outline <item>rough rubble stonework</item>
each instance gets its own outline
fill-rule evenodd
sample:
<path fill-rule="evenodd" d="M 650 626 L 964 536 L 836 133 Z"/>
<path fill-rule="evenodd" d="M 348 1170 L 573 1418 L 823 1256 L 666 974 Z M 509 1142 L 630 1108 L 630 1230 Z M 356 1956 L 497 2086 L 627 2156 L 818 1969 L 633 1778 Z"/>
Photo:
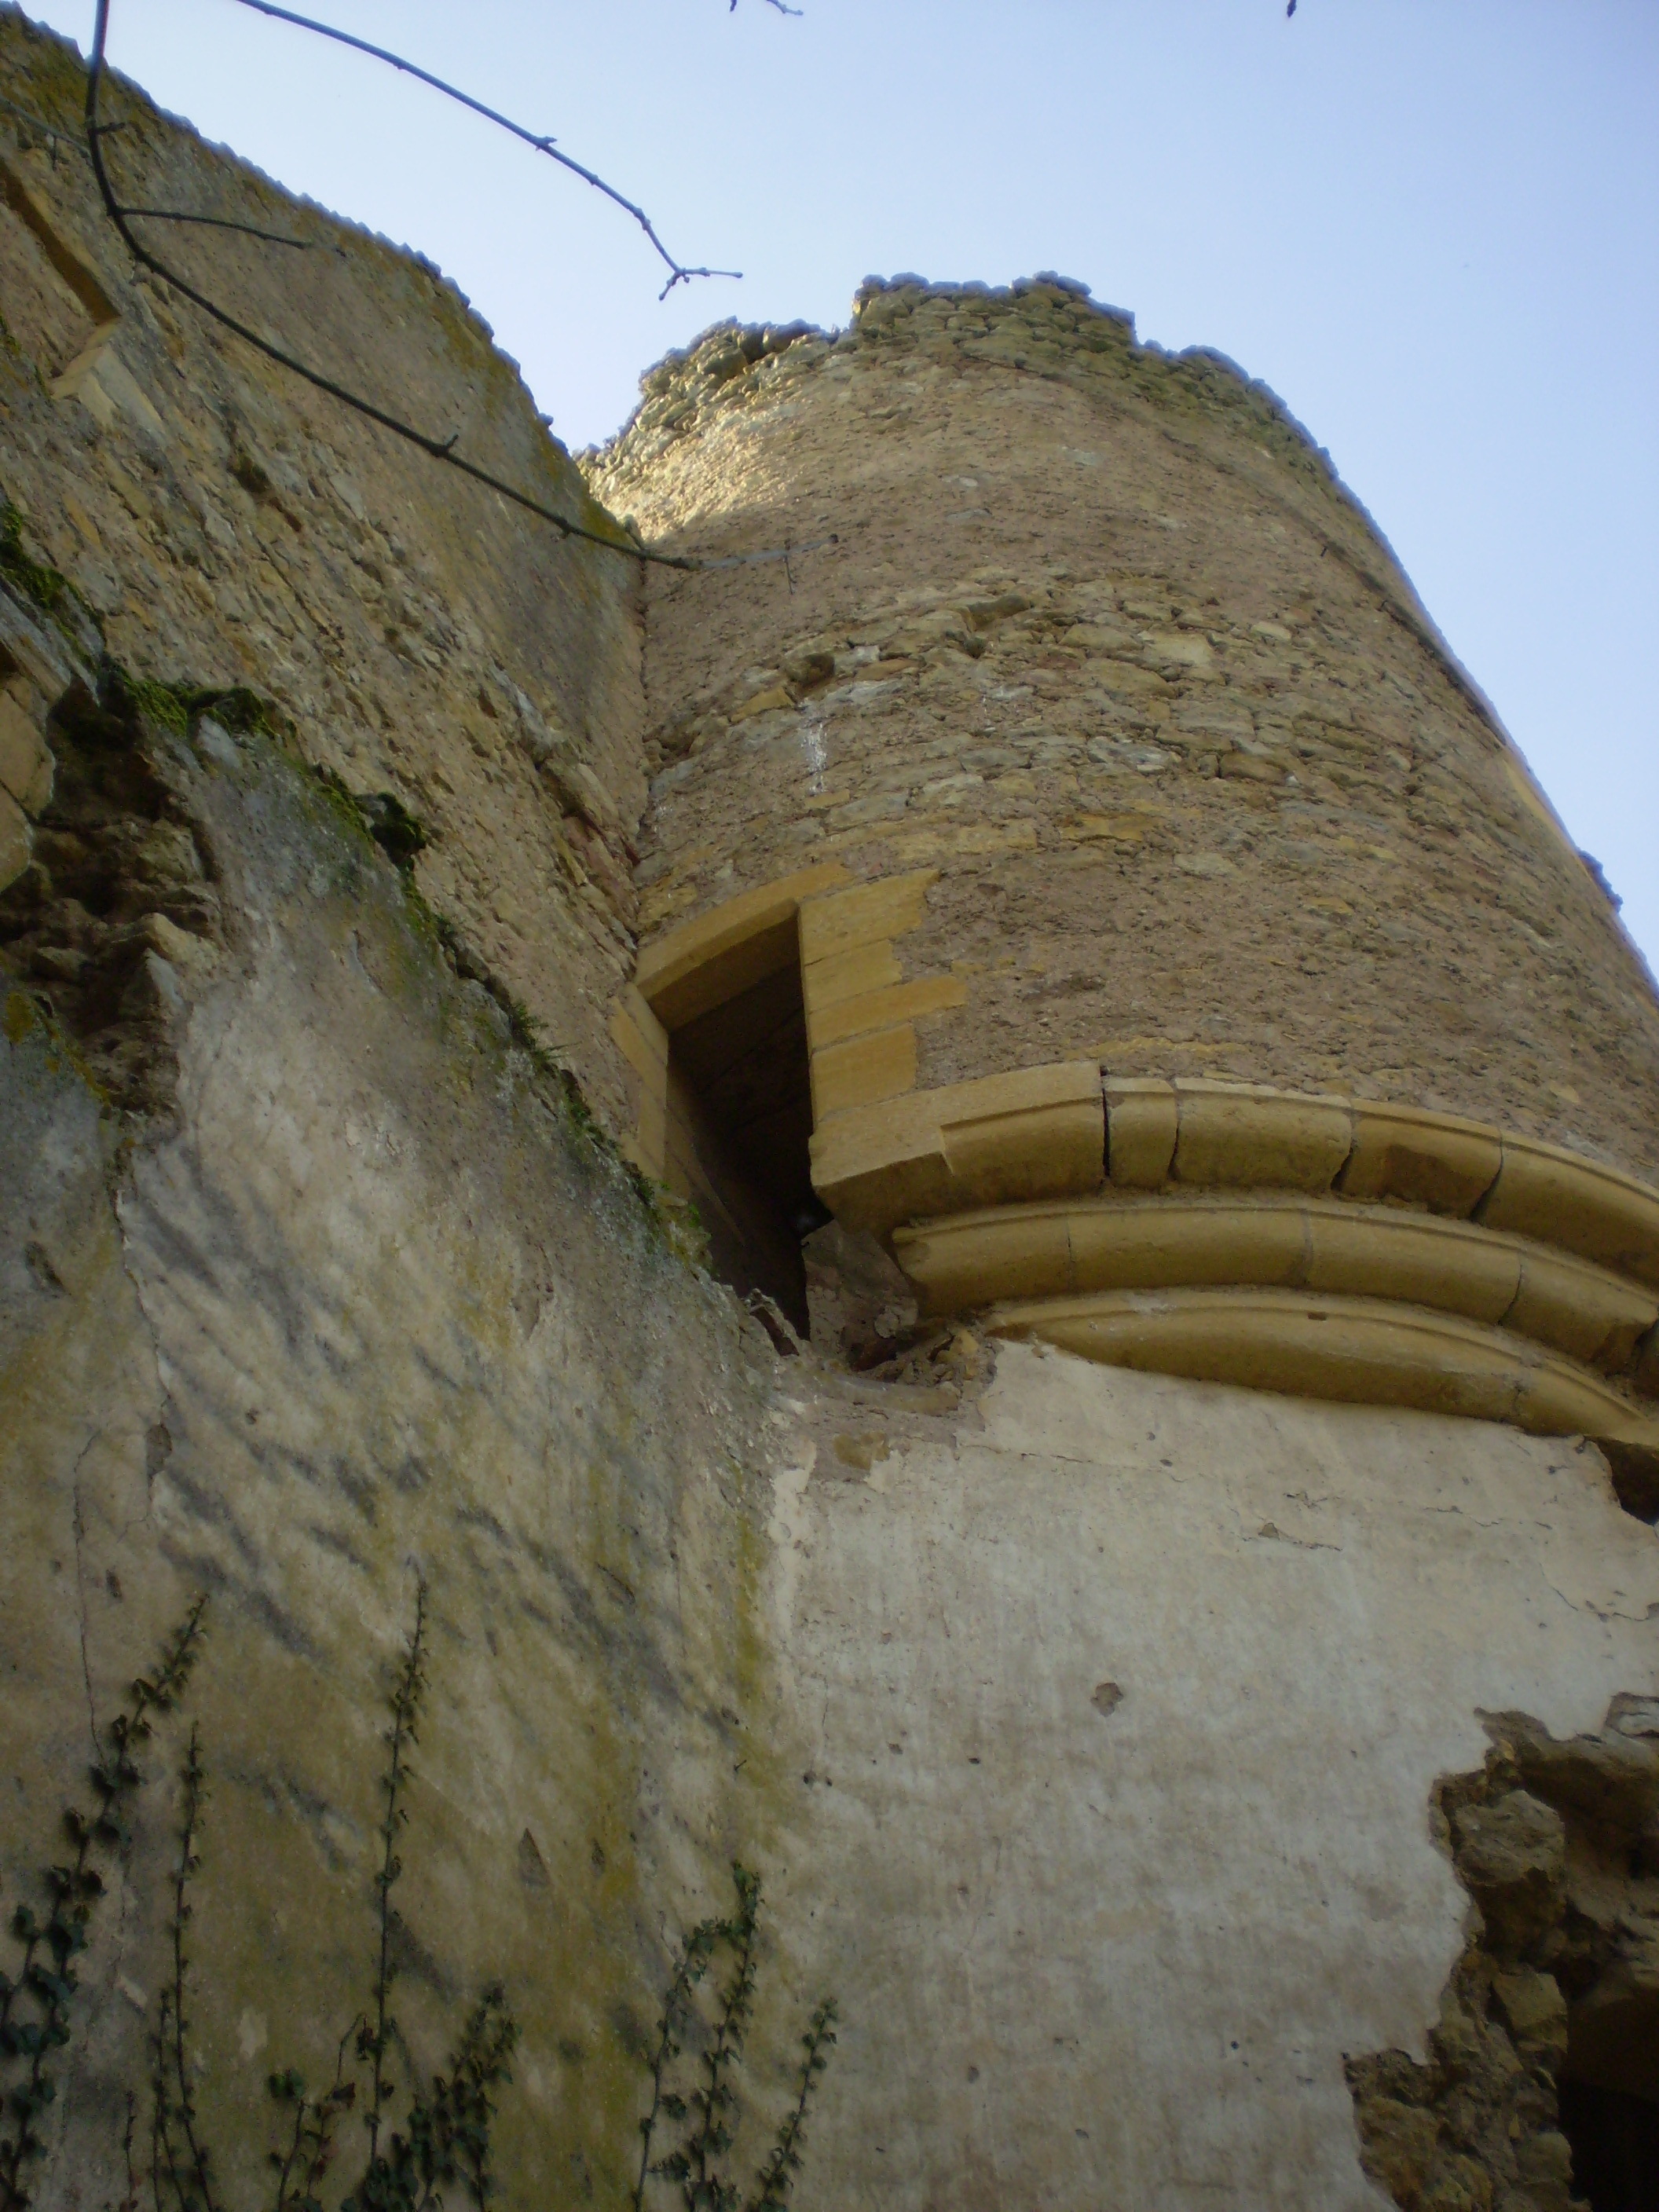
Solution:
<path fill-rule="evenodd" d="M 656 771 L 640 877 L 647 932 L 792 867 L 837 857 L 862 875 L 933 865 L 945 878 L 901 953 L 906 976 L 965 980 L 967 1009 L 927 1017 L 921 1033 L 923 1085 L 1042 1061 L 1097 1057 L 1118 1074 L 1203 1075 L 1421 1103 L 1547 1137 L 1652 1179 L 1659 1022 L 1650 978 L 1485 702 L 1449 656 L 1376 532 L 1282 405 L 1218 357 L 1137 347 L 1127 319 L 1053 282 L 988 289 L 866 285 L 846 332 L 716 331 L 650 375 L 633 423 L 600 458 L 595 488 L 653 538 L 729 557 L 794 545 L 793 556 L 692 577 L 648 577 L 647 757 Z"/>
<path fill-rule="evenodd" d="M 866 285 L 847 331 L 718 330 L 651 373 L 630 429 L 580 476 L 479 320 L 430 265 L 288 196 L 121 85 L 118 157 L 155 192 L 309 240 L 284 259 L 229 234 L 191 240 L 191 263 L 244 312 L 625 549 L 623 526 L 732 566 L 682 574 L 557 534 L 290 380 L 124 265 L 75 146 L 83 85 L 73 51 L 0 9 L 0 1650 L 5 1660 L 0 1905 L 40 1905 L 91 1737 L 196 1590 L 210 1594 L 210 1640 L 190 1698 L 210 1772 L 195 1921 L 196 2098 L 228 2204 L 264 2201 L 272 2069 L 325 2079 L 369 1976 L 383 1686 L 420 1571 L 430 1585 L 433 1688 L 411 1786 L 397 1935 L 404 2075 L 439 2065 L 457 2008 L 499 1972 L 524 2029 L 498 2124 L 503 2204 L 629 2203 L 648 2043 L 672 1946 L 744 1859 L 769 1885 L 751 2094 L 775 2111 L 805 2005 L 833 1990 L 843 2017 L 797 2202 L 931 2212 L 1115 2204 L 1266 2212 L 1623 2212 L 1659 2106 L 1653 1949 L 1659 1543 L 1584 1437 L 1101 1366 L 963 1314 L 927 1319 L 892 1244 L 831 1221 L 805 1242 L 805 1342 L 714 1279 L 684 1203 L 629 1164 L 642 1085 L 615 1021 L 637 966 L 680 925 L 817 861 L 908 884 L 901 980 L 952 985 L 917 1021 L 917 1089 L 1064 1061 L 1444 1107 L 1652 1181 L 1659 1008 L 1615 917 L 1364 515 L 1273 397 L 1210 356 L 1163 356 L 1070 286 Z M 179 1729 L 168 1723 L 85 1957 L 38 2203 L 125 2203 L 122 2119 L 159 2014 Z M 1643 1284 L 1615 1283 L 1634 1359 Z"/>

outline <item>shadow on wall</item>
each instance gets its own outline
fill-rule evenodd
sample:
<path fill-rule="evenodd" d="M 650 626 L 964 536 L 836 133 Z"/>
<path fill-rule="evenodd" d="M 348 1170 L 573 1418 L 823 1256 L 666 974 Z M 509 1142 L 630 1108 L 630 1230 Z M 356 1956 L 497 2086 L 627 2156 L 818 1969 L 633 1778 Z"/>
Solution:
<path fill-rule="evenodd" d="M 803 1336 L 809 1326 L 801 1240 L 828 1218 L 811 1186 L 809 1151 L 812 1119 L 807 1040 L 796 928 L 791 920 L 784 964 L 670 1033 L 667 1147 L 709 1234 L 711 1269 L 744 1297 L 757 1291 L 772 1298 Z"/>

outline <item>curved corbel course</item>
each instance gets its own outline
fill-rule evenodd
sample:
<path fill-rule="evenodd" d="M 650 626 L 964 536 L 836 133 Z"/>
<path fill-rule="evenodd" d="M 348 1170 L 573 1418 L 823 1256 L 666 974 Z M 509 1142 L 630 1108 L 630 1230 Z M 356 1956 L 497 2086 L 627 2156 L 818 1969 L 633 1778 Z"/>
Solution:
<path fill-rule="evenodd" d="M 1496 1182 L 1480 1204 L 1475 1217 L 1489 1227 L 1512 1231 L 1565 1249 L 1659 1289 L 1659 1193 L 1617 1172 L 1549 1143 L 1504 1135 L 1502 1163 Z"/>
<path fill-rule="evenodd" d="M 1468 1218 L 1496 1181 L 1502 1164 L 1503 1140 L 1497 1130 L 1456 1117 L 1381 1102 L 1354 1101 L 1352 1149 L 1336 1185 L 1345 1196 L 1361 1200 L 1390 1200 L 1423 1207 L 1434 1213 Z"/>
<path fill-rule="evenodd" d="M 1448 1218 L 1340 1200 L 1171 1192 L 1158 1196 L 1085 1199 L 983 1210 L 895 1231 L 892 1249 L 932 1312 L 956 1312 L 1011 1299 L 1181 1287 L 1296 1288 L 1419 1305 L 1514 1331 L 1607 1374 L 1641 1377 L 1640 1354 L 1659 1321 L 1659 1295 L 1610 1272 L 1516 1237 Z"/>
<path fill-rule="evenodd" d="M 826 1206 L 846 1226 L 867 1229 L 884 1238 L 900 1221 L 973 1208 L 1099 1192 L 1104 1178 L 1105 1116 L 1098 1067 L 1093 1061 L 1054 1064 L 907 1095 L 841 1112 L 816 1129 L 811 1140 L 812 1182 Z"/>
<path fill-rule="evenodd" d="M 1115 1189 L 1155 1190 L 1178 1185 L 1239 1188 L 1288 1188 L 1420 1208 L 1526 1236 L 1659 1289 L 1659 1193 L 1626 1176 L 1558 1146 L 1416 1107 L 1274 1091 L 1267 1088 L 1176 1079 L 1121 1079 L 1106 1076 L 1109 1179 Z"/>
<path fill-rule="evenodd" d="M 1659 1414 L 1634 1404 L 1591 1373 L 1499 1330 L 1456 1316 L 1370 1299 L 1340 1297 L 1285 1289 L 1182 1289 L 1152 1292 L 1124 1291 L 1000 1306 L 988 1317 L 993 1334 L 1042 1342 L 1106 1364 L 1318 1399 L 1385 1406 L 1509 1423 L 1534 1434 L 1589 1437 L 1607 1449 L 1619 1471 L 1651 1482 L 1659 1473 Z"/>

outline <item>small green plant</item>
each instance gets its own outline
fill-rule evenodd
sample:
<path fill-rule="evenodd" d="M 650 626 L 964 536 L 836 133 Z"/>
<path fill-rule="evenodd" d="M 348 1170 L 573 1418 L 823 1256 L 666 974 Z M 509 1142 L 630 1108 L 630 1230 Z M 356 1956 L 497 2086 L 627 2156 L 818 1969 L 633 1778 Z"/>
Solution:
<path fill-rule="evenodd" d="M 73 589 L 65 577 L 51 566 L 34 561 L 25 550 L 22 540 L 24 520 L 21 512 L 9 498 L 0 498 L 0 575 L 45 612 L 53 615 Z"/>
<path fill-rule="evenodd" d="M 707 1918 L 686 1935 L 671 1973 L 649 2069 L 652 2101 L 641 2125 L 642 2151 L 632 2197 L 634 2212 L 643 2212 L 653 2179 L 676 2191 L 686 2212 L 782 2212 L 794 2177 L 802 2166 L 807 2112 L 836 2039 L 836 2001 L 826 1996 L 815 2008 L 801 2040 L 803 2055 L 790 2107 L 747 2197 L 727 2169 L 741 2115 L 737 2077 L 753 2008 L 757 1979 L 757 1945 L 762 1891 L 758 1875 L 734 1863 L 735 1910 L 728 1916 Z M 707 2020 L 699 2008 L 698 1991 L 722 1953 L 730 1961 Z M 698 2044 L 692 2087 L 674 2087 L 677 2064 L 691 2042 Z M 665 2120 L 679 2131 L 674 2147 L 653 2158 L 659 2126 Z"/>
<path fill-rule="evenodd" d="M 426 1583 L 416 1584 L 414 1619 L 389 1695 L 380 1862 L 374 1880 L 377 1945 L 369 2003 L 338 2040 L 332 2080 L 315 2095 L 294 2068 L 270 2074 L 267 2091 L 283 2116 L 283 2140 L 267 2155 L 276 2179 L 272 2212 L 322 2212 L 321 2185 L 337 2154 L 339 2124 L 357 2104 L 361 2075 L 368 2148 L 360 2173 L 341 2202 L 340 2212 L 434 2212 L 446 2190 L 457 2185 L 481 2209 L 497 2191 L 490 2168 L 492 2126 L 499 2087 L 508 2081 L 518 2027 L 500 1982 L 488 1985 L 463 2028 L 447 2071 L 411 2092 L 402 2130 L 389 2124 L 398 2091 L 387 2063 L 402 2039 L 391 2002 L 395 1974 L 392 1893 L 404 1869 L 397 1844 L 409 1818 L 405 1800 L 427 1683 Z M 208 1787 L 198 1734 L 193 1729 L 180 1774 L 180 1826 L 173 1878 L 172 1972 L 151 2045 L 151 2178 L 156 2212 L 225 2212 L 212 2151 L 202 2133 L 192 2092 L 190 1962 L 186 1942 Z"/>
<path fill-rule="evenodd" d="M 379 1860 L 373 1881 L 375 1942 L 368 2003 L 337 2041 L 331 2076 L 314 2091 L 294 2067 L 268 2075 L 279 2139 L 265 2155 L 273 2179 L 266 2212 L 325 2212 L 325 2187 L 341 2157 L 343 2125 L 361 2109 L 366 2139 L 356 2178 L 333 2200 L 339 2212 L 439 2212 L 454 2191 L 483 2212 L 499 2192 L 492 2170 L 493 2125 L 520 2033 L 502 1983 L 486 1985 L 462 2026 L 447 2069 L 410 2088 L 398 2126 L 392 2056 L 407 2049 L 392 2005 L 397 1963 L 392 1893 L 404 1871 L 398 1842 L 410 1820 L 407 1797 L 428 1683 L 427 1585 L 417 1580 L 412 1621 L 388 1692 Z M 648 2191 L 672 2191 L 687 2212 L 782 2212 L 802 2162 L 809 2106 L 836 2040 L 834 2001 L 819 2002 L 803 2036 L 792 2103 L 746 2197 L 727 2171 L 741 2117 L 738 2081 L 755 1998 L 761 1887 L 757 1875 L 734 1865 L 735 1909 L 702 1922 L 684 1938 L 663 2001 L 633 2207 L 645 2212 Z M 207 1600 L 200 1596 L 104 1736 L 91 1776 L 97 1809 L 64 1815 L 73 1853 L 43 1875 L 49 1914 L 20 1904 L 10 1923 L 21 1955 L 12 1975 L 0 1975 L 0 2212 L 27 2212 L 47 2144 L 43 2119 L 56 2100 L 53 2055 L 68 2042 L 77 1959 L 106 1884 L 100 1869 L 128 1845 L 130 1802 L 145 1778 L 136 1756 L 160 1715 L 176 1710 L 200 1652 Z M 147 2185 L 153 2212 L 230 2212 L 195 2095 L 193 1890 L 202 1867 L 210 1779 L 198 1728 L 192 1725 L 179 1770 L 177 1844 L 168 1878 L 167 1968 L 148 2043 L 149 2162 L 135 2155 L 139 2099 L 126 2094 L 123 2146 L 128 2185 L 118 2212 L 137 2212 Z M 722 1958 L 729 1964 L 705 2019 L 698 1993 Z"/>
<path fill-rule="evenodd" d="M 140 714 L 179 737 L 187 736 L 199 720 L 209 716 L 234 733 L 255 732 L 278 741 L 286 734 L 283 719 L 271 703 L 247 687 L 213 688 L 142 677 L 107 656 L 100 667 L 100 701 L 108 711 L 127 720 Z"/>
<path fill-rule="evenodd" d="M 9 1930 L 21 1954 L 10 1975 L 0 1975 L 0 2081 L 4 2086 L 3 2116 L 0 2118 L 0 2212 L 23 2212 L 31 2202 L 30 2174 L 46 2150 L 40 2123 L 57 2097 L 53 2054 L 69 2041 L 70 2006 L 79 1984 L 74 1962 L 88 1945 L 91 1921 L 106 1890 L 104 1870 L 129 1840 L 127 1817 L 132 1798 L 144 1779 L 137 1753 L 152 1735 L 155 1717 L 175 1708 L 199 1655 L 207 1600 L 199 1596 L 165 1647 L 154 1673 L 134 1681 L 127 1705 L 107 1727 L 89 1777 L 96 1809 L 68 1808 L 63 1820 L 73 1855 L 46 1869 L 43 1886 L 51 1905 L 44 1921 L 27 1902 L 17 1905 Z"/>

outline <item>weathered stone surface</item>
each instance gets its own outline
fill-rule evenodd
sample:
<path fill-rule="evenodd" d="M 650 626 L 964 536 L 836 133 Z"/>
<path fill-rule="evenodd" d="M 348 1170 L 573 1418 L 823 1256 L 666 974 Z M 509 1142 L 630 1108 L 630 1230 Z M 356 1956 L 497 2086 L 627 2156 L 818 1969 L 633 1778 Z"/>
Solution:
<path fill-rule="evenodd" d="M 11 10 L 0 16 L 0 152 L 26 180 L 48 223 L 97 274 L 119 320 L 72 397 L 49 389 L 92 328 L 33 230 L 0 204 L 0 283 L 12 345 L 0 349 L 1 494 L 20 509 L 23 550 L 74 587 L 53 608 L 90 666 L 104 647 L 136 676 L 195 689 L 249 686 L 291 720 L 305 756 L 364 794 L 391 791 L 427 830 L 414 870 L 420 886 L 565 1055 L 612 1127 L 628 1124 L 626 1078 L 606 1030 L 606 1007 L 633 963 L 630 831 L 646 793 L 638 750 L 637 565 L 629 556 L 578 544 L 312 391 L 210 324 L 160 280 L 137 277 L 102 213 L 79 140 L 84 83 L 75 52 Z M 210 293 L 420 428 L 459 429 L 461 451 L 577 522 L 611 530 L 486 327 L 429 264 L 280 193 L 254 169 L 210 148 L 129 87 L 122 92 L 125 172 L 157 204 L 197 207 L 303 238 L 319 250 L 285 254 L 204 232 L 170 241 Z M 33 665 L 44 712 L 66 680 Z M 61 131 L 55 154 L 16 110 Z M 14 659 L 0 619 L 0 679 Z"/>
<path fill-rule="evenodd" d="M 926 921 L 900 947 L 905 977 L 957 976 L 968 1000 L 919 1032 L 919 1083 L 930 1087 L 1031 1062 L 1095 1056 L 1111 1074 L 1203 1077 L 1427 1106 L 1563 1145 L 1658 1182 L 1659 1011 L 1650 976 L 1485 703 L 1446 650 L 1370 522 L 1273 395 L 1213 356 L 1137 346 L 1125 319 L 1070 294 L 869 283 L 834 342 L 726 362 L 741 334 L 723 327 L 651 373 L 632 424 L 591 464 L 595 489 L 663 543 L 738 556 L 790 547 L 787 592 L 779 561 L 648 580 L 648 758 L 658 776 L 642 830 L 645 937 L 817 854 L 866 875 L 939 865 Z M 794 705 L 717 728 L 807 645 L 833 655 L 834 675 Z M 1478 1161 L 1441 1158 L 1406 1172 L 1433 1205 L 1468 1206 L 1481 1194 Z"/>
<path fill-rule="evenodd" d="M 1559 1915 L 1565 1870 L 1565 1829 L 1554 1808 L 1518 1790 L 1494 1802 L 1462 1808 L 1452 1814 L 1460 1870 L 1485 1915 L 1488 1941 L 1498 1952 L 1520 1954 L 1528 1948 Z"/>
<path fill-rule="evenodd" d="M 0 1606 L 6 1619 L 8 1810 L 0 1840 L 6 1899 L 34 1901 L 86 1762 L 88 1709 L 106 1716 L 195 1589 L 211 1593 L 209 1648 L 193 1696 L 211 1782 L 192 1931 L 202 2116 L 231 2190 L 260 2189 L 270 2070 L 292 2063 L 317 2081 L 369 1985 L 383 1681 L 421 1570 L 432 1590 L 432 1691 L 401 1849 L 407 1958 L 398 2003 L 418 2065 L 441 2063 L 461 2010 L 491 1974 L 505 1973 L 526 2036 L 501 2126 L 503 2177 L 514 2201 L 621 2200 L 634 2145 L 637 2062 L 678 1927 L 718 1899 L 731 1856 L 775 1863 L 779 1780 L 764 1582 L 772 1349 L 723 1293 L 692 1276 L 558 1079 L 537 1073 L 497 1000 L 447 964 L 426 912 L 349 808 L 263 736 L 177 738 L 143 724 L 121 731 L 119 758 L 202 858 L 222 916 L 218 951 L 152 912 L 134 939 L 167 950 L 169 996 L 146 1011 L 149 1122 L 117 1119 L 23 985 L 7 981 L 0 1065 Z M 43 2203 L 119 2199 L 122 2094 L 143 2085 L 143 2028 L 160 1985 L 172 1790 L 163 1778 L 140 1800 L 137 1850 L 96 1929 Z M 130 996 L 97 1034 L 100 1065 L 120 1068 Z M 168 1772 L 180 1741 L 164 1726 L 152 1762 Z"/>
<path fill-rule="evenodd" d="M 808 1240 L 806 1345 L 701 1273 L 695 1223 L 627 1170 L 601 1134 L 663 1106 L 675 1024 L 800 957 L 841 1045 L 911 1024 L 924 1093 L 846 1110 L 884 1144 L 868 1218 L 884 1234 L 930 1194 L 969 1207 L 1164 1183 L 1189 1078 L 1435 1100 L 1651 1171 L 1652 1000 L 1608 915 L 1360 514 L 1276 402 L 1208 356 L 1167 360 L 1067 287 L 871 289 L 849 333 L 724 331 L 659 372 L 603 481 L 678 542 L 776 560 L 653 584 L 649 699 L 634 563 L 556 538 L 212 337 L 162 286 L 130 282 L 66 137 L 55 167 L 16 106 L 73 129 L 82 87 L 65 47 L 0 15 L 8 153 L 33 180 L 38 224 L 0 212 L 7 554 L 0 648 L 56 763 L 31 858 L 0 901 L 0 1619 L 4 1619 L 5 1904 L 39 1896 L 88 1735 L 195 1588 L 215 1599 L 198 1711 L 212 1778 L 196 1913 L 201 2106 L 234 2196 L 260 2185 L 271 2068 L 325 2075 L 368 1978 L 382 1682 L 421 1570 L 433 1591 L 433 1701 L 416 1760 L 398 1940 L 410 2063 L 435 2064 L 459 2003 L 500 1971 L 526 2028 L 501 2127 L 507 2203 L 626 2202 L 648 2031 L 672 1945 L 742 1853 L 773 1893 L 752 2076 L 779 2099 L 800 1999 L 834 1989 L 844 2021 L 800 2202 L 923 2211 L 1100 2203 L 1361 2212 L 1381 2178 L 1409 2206 L 1556 2212 L 1570 2190 L 1553 2071 L 1607 2096 L 1650 2098 L 1658 1952 L 1652 1678 L 1659 1541 L 1618 1506 L 1596 1450 L 1486 1425 L 1115 1372 L 919 1315 L 887 1253 L 838 1223 Z M 244 241 L 195 242 L 228 296 L 387 396 L 569 513 L 607 528 L 477 320 L 427 265 L 291 202 L 126 91 L 122 155 L 164 192 L 340 246 L 279 270 Z M 118 2125 L 157 2014 L 171 1797 L 152 1790 L 85 1971 L 41 2212 L 126 2201 Z M 1468 1213 L 1488 1152 L 1380 1127 L 1364 1195 Z M 90 357 L 87 289 L 65 291 L 42 234 L 73 243 L 120 316 Z M 1299 1176 L 1335 1170 L 1339 1132 L 1320 1114 Z"/>
<path fill-rule="evenodd" d="M 1437 2191 L 1472 2190 L 1492 2204 L 1559 2206 L 1613 2182 L 1607 2098 L 1630 2105 L 1631 2145 L 1651 2145 L 1653 2103 L 1659 2090 L 1659 1886 L 1652 1873 L 1654 1790 L 1659 1774 L 1649 1702 L 1624 1693 L 1613 1700 L 1601 1731 L 1559 1740 L 1535 1718 L 1514 1711 L 1487 1717 L 1492 1747 L 1480 1771 L 1443 1778 L 1435 1790 L 1437 1822 L 1478 1911 L 1468 1946 L 1448 1984 L 1425 2064 L 1397 2050 L 1347 2062 L 1367 2171 L 1407 2210 L 1443 2200 Z M 1556 2125 L 1558 2109 L 1576 2113 L 1577 2144 Z"/>

